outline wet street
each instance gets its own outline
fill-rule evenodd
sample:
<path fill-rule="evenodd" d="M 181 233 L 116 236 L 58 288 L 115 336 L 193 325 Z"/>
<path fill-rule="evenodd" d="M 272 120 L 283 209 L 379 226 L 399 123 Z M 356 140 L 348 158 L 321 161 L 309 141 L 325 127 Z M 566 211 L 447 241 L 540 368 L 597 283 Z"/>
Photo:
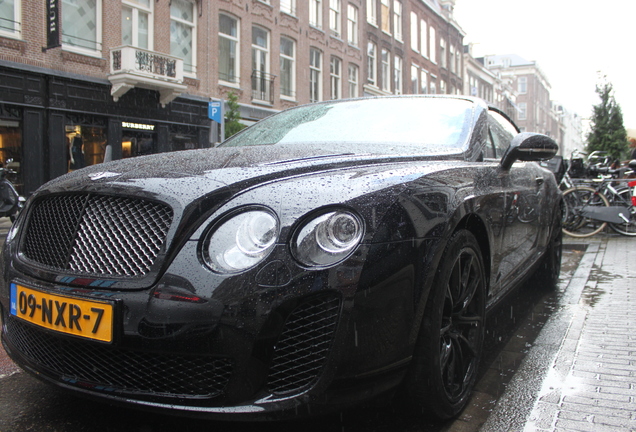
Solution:
<path fill-rule="evenodd" d="M 527 284 L 498 305 L 489 316 L 485 355 L 480 374 L 470 405 L 456 420 L 440 423 L 406 415 L 400 409 L 398 403 L 361 407 L 336 415 L 309 420 L 280 423 L 251 424 L 210 422 L 198 419 L 186 419 L 125 409 L 74 397 L 43 383 L 21 371 L 7 359 L 4 350 L 0 349 L 0 431 L 66 432 L 99 431 L 145 432 L 180 431 L 294 431 L 476 431 L 487 425 L 483 430 L 523 430 L 527 418 L 538 419 L 542 408 L 537 402 L 538 398 L 551 388 L 546 375 L 560 353 L 559 348 L 566 332 L 576 320 L 576 316 L 567 305 L 580 297 L 590 305 L 595 301 L 593 290 L 581 293 L 583 287 L 572 282 L 587 247 L 583 242 L 571 243 L 566 239 L 560 285 L 556 291 L 545 291 Z"/>

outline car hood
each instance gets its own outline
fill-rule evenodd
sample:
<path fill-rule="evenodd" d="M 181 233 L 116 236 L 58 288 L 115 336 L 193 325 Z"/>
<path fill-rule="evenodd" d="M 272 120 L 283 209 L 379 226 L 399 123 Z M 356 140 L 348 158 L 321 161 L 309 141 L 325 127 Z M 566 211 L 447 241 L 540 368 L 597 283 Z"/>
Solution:
<path fill-rule="evenodd" d="M 354 154 L 314 145 L 310 148 L 303 146 L 268 146 L 204 149 L 174 152 L 133 158 L 95 165 L 65 175 L 51 181 L 42 187 L 38 194 L 66 192 L 94 192 L 130 195 L 164 201 L 177 208 L 183 208 L 203 197 L 213 193 L 231 196 L 243 190 L 265 183 L 290 177 L 351 168 L 359 169 L 370 165 L 381 166 L 400 162 L 419 161 L 440 159 L 440 155 L 432 157 L 389 154 Z M 462 159 L 460 155 L 454 155 L 454 159 Z"/>

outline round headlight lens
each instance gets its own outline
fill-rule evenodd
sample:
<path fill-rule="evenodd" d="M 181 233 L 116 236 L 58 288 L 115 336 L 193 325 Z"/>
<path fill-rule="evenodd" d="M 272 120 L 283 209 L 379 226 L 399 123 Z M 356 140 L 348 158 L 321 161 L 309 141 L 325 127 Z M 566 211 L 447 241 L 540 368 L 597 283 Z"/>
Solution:
<path fill-rule="evenodd" d="M 267 211 L 261 210 L 252 210 L 237 215 L 222 223 L 219 227 L 212 231 L 206 243 L 205 254 L 206 262 L 213 270 L 223 273 L 234 273 L 242 271 L 254 266 L 264 259 L 272 251 L 277 238 L 279 225 L 277 219 Z"/>
<path fill-rule="evenodd" d="M 319 216 L 305 224 L 298 232 L 293 244 L 293 251 L 296 258 L 305 265 L 312 266 L 329 266 L 337 263 L 345 259 L 361 241 L 363 232 L 362 223 L 358 217 L 349 211 L 334 211 Z"/>

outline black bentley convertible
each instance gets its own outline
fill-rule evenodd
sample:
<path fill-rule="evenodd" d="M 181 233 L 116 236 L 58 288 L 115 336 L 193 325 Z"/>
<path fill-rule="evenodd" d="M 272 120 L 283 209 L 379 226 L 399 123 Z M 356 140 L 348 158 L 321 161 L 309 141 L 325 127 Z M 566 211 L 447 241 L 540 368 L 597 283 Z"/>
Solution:
<path fill-rule="evenodd" d="M 7 236 L 3 254 L 0 294 L 3 346 L 17 364 L 40 379 L 75 392 L 109 401 L 213 418 L 270 419 L 325 413 L 386 394 L 404 394 L 414 410 L 424 410 L 443 418 L 454 416 L 465 406 L 476 378 L 485 330 L 485 313 L 504 295 L 531 275 L 546 286 L 557 283 L 561 256 L 561 197 L 552 173 L 533 162 L 553 157 L 558 147 L 550 137 L 519 131 L 502 113 L 478 99 L 436 96 L 405 96 L 336 101 L 306 105 L 278 113 L 242 131 L 216 148 L 145 156 L 93 166 L 62 176 L 41 187 L 30 199 Z"/>

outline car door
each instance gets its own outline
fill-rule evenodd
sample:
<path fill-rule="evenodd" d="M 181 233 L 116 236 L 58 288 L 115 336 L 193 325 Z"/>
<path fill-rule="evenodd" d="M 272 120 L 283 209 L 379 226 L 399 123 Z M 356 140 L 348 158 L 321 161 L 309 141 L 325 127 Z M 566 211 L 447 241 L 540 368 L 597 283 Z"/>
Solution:
<path fill-rule="evenodd" d="M 494 295 L 527 270 L 529 262 L 537 252 L 541 219 L 540 214 L 543 186 L 542 170 L 533 162 L 518 162 L 513 164 L 510 170 L 501 172 L 499 178 L 500 194 L 499 201 L 503 207 L 503 215 L 497 251 L 493 263 L 495 267 L 493 273 L 494 281 L 492 294 Z M 506 118 L 498 112 L 491 110 L 489 114 L 489 138 L 492 142 L 496 158 L 500 159 L 517 133 L 515 126 Z"/>

